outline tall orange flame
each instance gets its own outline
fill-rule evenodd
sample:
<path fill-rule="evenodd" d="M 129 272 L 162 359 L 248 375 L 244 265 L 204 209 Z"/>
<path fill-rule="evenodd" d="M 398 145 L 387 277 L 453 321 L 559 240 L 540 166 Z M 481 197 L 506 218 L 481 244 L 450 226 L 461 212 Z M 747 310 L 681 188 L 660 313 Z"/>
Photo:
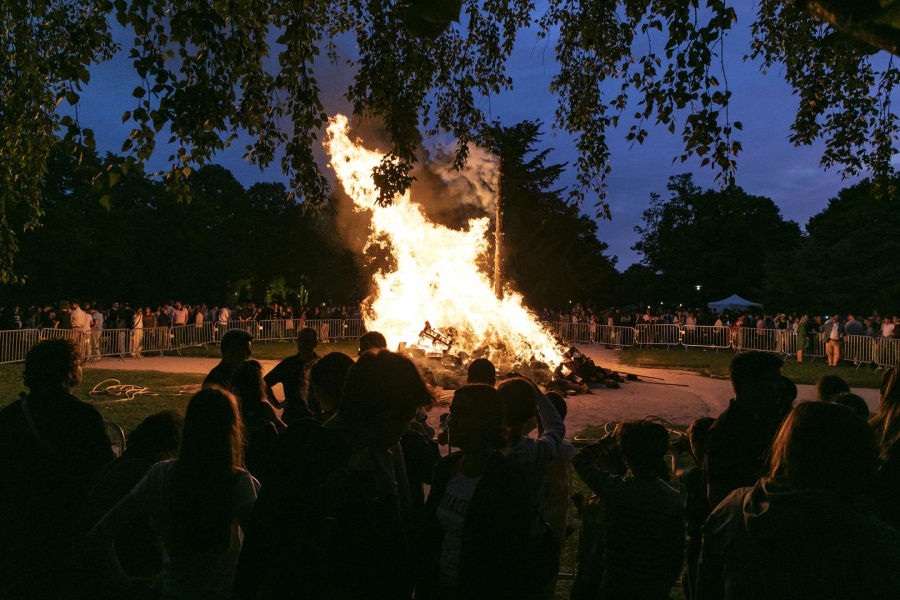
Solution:
<path fill-rule="evenodd" d="M 375 275 L 375 292 L 363 304 L 363 316 L 367 329 L 383 333 L 392 349 L 402 342 L 416 344 L 426 322 L 437 328 L 455 328 L 455 349 L 468 353 L 487 347 L 489 355 L 528 360 L 534 358 L 555 368 L 563 359 L 561 349 L 533 312 L 524 307 L 522 295 L 506 291 L 502 299 L 496 298 L 487 275 L 477 268 L 477 259 L 489 250 L 485 235 L 489 225 L 489 218 L 471 219 L 466 230 L 455 230 L 429 221 L 421 206 L 411 200 L 409 192 L 396 198 L 390 206 L 378 206 L 378 191 L 372 177 L 373 168 L 381 162 L 383 155 L 366 149 L 349 138 L 347 117 L 337 114 L 328 125 L 325 146 L 331 157 L 331 166 L 358 211 L 370 211 L 372 216 L 368 245 L 387 239 L 397 268 Z"/>

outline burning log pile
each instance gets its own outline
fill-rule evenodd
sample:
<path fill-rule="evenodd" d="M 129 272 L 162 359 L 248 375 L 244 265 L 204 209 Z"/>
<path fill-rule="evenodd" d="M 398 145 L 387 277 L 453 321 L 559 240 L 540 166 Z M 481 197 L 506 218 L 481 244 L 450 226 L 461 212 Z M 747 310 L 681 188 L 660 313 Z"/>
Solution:
<path fill-rule="evenodd" d="M 565 351 L 563 361 L 554 369 L 545 363 L 531 358 L 526 360 L 512 355 L 500 349 L 481 346 L 470 354 L 455 350 L 453 329 L 436 329 L 427 321 L 420 334 L 418 343 L 410 346 L 401 343 L 399 351 L 408 355 L 419 364 L 429 385 L 447 390 L 454 390 L 466 382 L 468 366 L 477 358 L 487 358 L 496 364 L 499 380 L 521 377 L 529 378 L 548 391 L 554 391 L 565 396 L 577 394 L 592 394 L 592 388 L 618 389 L 623 381 L 637 381 L 638 377 L 632 374 L 622 373 L 596 365 L 593 360 L 582 353 L 574 346 Z"/>

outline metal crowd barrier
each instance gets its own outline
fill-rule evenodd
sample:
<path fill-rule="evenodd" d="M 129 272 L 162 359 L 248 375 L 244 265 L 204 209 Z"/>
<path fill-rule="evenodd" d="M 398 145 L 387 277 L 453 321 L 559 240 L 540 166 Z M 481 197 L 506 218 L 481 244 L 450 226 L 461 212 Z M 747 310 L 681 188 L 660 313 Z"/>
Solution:
<path fill-rule="evenodd" d="M 655 325 L 636 325 L 635 342 L 639 345 L 664 345 L 669 346 L 681 344 L 681 326 L 673 324 L 657 324 Z"/>
<path fill-rule="evenodd" d="M 219 343 L 223 334 L 230 329 L 243 329 L 259 341 L 289 341 L 295 339 L 297 331 L 304 326 L 315 329 L 321 341 L 358 338 L 366 332 L 362 320 L 321 319 L 317 320 L 278 319 L 274 320 L 217 322 L 138 329 L 106 329 L 99 333 L 57 329 L 0 330 L 0 364 L 22 362 L 29 349 L 40 340 L 60 338 L 70 339 L 79 344 L 87 361 L 103 357 L 139 357 L 143 354 L 164 352 L 194 346 L 204 346 Z M 708 326 L 681 326 L 673 324 L 641 325 L 630 327 L 556 321 L 542 323 L 547 329 L 567 342 L 621 347 L 656 345 L 762 351 L 796 356 L 797 348 L 796 334 L 792 331 Z M 874 364 L 880 367 L 889 367 L 900 363 L 900 340 L 851 335 L 844 338 L 840 359 L 858 364 Z M 824 334 L 810 333 L 804 357 L 826 357 Z"/>
<path fill-rule="evenodd" d="M 29 349 L 41 339 L 39 329 L 24 329 L 20 330 L 8 330 L 0 331 L 0 364 L 12 363 L 24 361 L 26 355 Z"/>
<path fill-rule="evenodd" d="M 888 367 L 900 365 L 900 339 L 892 339 L 878 338 L 876 341 L 874 362 L 879 366 Z"/>
<path fill-rule="evenodd" d="M 784 346 L 781 335 L 782 331 L 771 329 L 737 328 L 735 338 L 735 349 L 740 350 L 745 350 L 781 353 Z"/>
<path fill-rule="evenodd" d="M 732 347 L 732 340 L 731 333 L 728 327 L 722 326 L 705 326 L 691 325 L 683 327 L 681 341 L 682 345 L 686 347 L 702 347 L 720 349 Z"/>
<path fill-rule="evenodd" d="M 842 344 L 841 353 L 841 359 L 853 362 L 858 365 L 875 362 L 875 352 L 876 342 L 875 338 L 859 335 L 846 335 Z"/>
<path fill-rule="evenodd" d="M 630 347 L 634 345 L 635 341 L 635 332 L 634 328 L 621 326 L 614 326 L 604 325 L 602 326 L 596 326 L 596 335 L 594 339 L 597 343 L 609 346 Z"/>

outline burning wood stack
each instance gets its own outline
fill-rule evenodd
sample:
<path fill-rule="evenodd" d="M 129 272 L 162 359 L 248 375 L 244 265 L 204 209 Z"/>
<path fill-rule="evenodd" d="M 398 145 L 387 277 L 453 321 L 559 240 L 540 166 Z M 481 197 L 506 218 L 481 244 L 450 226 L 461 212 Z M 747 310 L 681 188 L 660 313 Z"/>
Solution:
<path fill-rule="evenodd" d="M 469 364 L 476 359 L 485 357 L 495 363 L 499 380 L 517 377 L 528 377 L 547 390 L 557 392 L 565 396 L 575 394 L 590 394 L 592 388 L 601 385 L 607 389 L 617 389 L 623 380 L 637 380 L 637 376 L 621 373 L 599 366 L 573 346 L 564 353 L 564 359 L 555 370 L 546 364 L 533 358 L 527 359 L 512 356 L 500 349 L 481 346 L 470 354 L 460 351 L 455 352 L 454 335 L 452 328 L 438 330 L 427 321 L 419 336 L 418 343 L 412 346 L 400 345 L 399 350 L 414 359 L 422 367 L 426 380 L 430 385 L 452 391 L 465 383 Z"/>

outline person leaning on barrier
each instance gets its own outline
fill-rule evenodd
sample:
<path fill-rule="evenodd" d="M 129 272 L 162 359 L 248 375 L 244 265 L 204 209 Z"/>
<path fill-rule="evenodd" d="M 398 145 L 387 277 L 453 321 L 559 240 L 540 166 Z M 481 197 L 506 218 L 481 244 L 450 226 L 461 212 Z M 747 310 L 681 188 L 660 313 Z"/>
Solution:
<path fill-rule="evenodd" d="M 203 383 L 203 388 L 217 386 L 230 389 L 232 376 L 237 368 L 252 355 L 251 346 L 253 338 L 248 332 L 240 329 L 233 329 L 228 331 L 223 335 L 220 345 L 220 349 L 222 356 L 220 363 L 210 371 Z"/>
<path fill-rule="evenodd" d="M 0 598 L 7 600 L 47 598 L 65 598 L 70 592 L 80 507 L 88 484 L 100 468 L 115 458 L 100 414 L 95 408 L 73 396 L 72 392 L 82 379 L 80 346 L 67 339 L 52 339 L 40 342 L 31 348 L 26 356 L 23 378 L 29 393 L 0 411 L 0 481 L 4 482 L 0 502 Z"/>

